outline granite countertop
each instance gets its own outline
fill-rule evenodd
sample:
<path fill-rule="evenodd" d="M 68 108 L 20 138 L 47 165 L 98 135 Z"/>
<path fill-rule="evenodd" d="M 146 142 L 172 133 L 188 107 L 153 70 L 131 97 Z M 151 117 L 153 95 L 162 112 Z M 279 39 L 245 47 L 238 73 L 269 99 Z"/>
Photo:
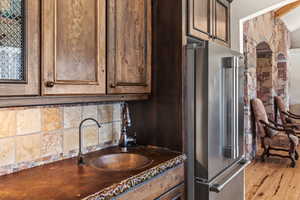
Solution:
<path fill-rule="evenodd" d="M 184 162 L 185 156 L 179 153 L 170 151 L 165 149 L 150 147 L 136 147 L 129 150 L 130 153 L 137 153 L 146 156 L 153 161 L 151 164 L 142 169 L 119 172 L 110 172 L 97 169 L 88 164 L 81 166 L 77 166 L 77 158 L 73 158 L 34 168 L 8 175 L 0 177 L 0 200 L 74 200 L 78 199 L 91 200 L 102 200 L 109 199 L 120 194 L 141 183 L 153 177 L 179 165 Z M 121 152 L 118 147 L 114 147 L 88 154 L 85 158 L 87 162 L 101 155 Z"/>

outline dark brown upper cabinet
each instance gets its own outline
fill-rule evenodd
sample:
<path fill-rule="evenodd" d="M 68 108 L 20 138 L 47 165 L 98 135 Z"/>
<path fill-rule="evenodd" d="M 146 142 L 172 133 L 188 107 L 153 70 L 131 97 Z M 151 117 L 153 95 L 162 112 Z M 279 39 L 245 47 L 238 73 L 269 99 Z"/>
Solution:
<path fill-rule="evenodd" d="M 106 90 L 106 0 L 42 0 L 42 95 L 86 95 L 105 94 Z"/>
<path fill-rule="evenodd" d="M 108 3 L 108 45 L 107 84 L 107 90 L 109 94 L 120 94 L 147 93 L 151 93 L 151 37 L 152 33 L 151 28 L 152 24 L 151 21 L 151 0 L 110 0 Z"/>
<path fill-rule="evenodd" d="M 204 40 L 213 40 L 221 44 L 226 46 L 230 46 L 230 1 L 226 0 L 188 0 L 188 35 Z"/>
<path fill-rule="evenodd" d="M 209 40 L 211 38 L 212 32 L 212 0 L 188 0 L 188 34 L 195 37 L 205 40 Z"/>
<path fill-rule="evenodd" d="M 39 95 L 40 87 L 39 79 L 40 47 L 40 30 L 39 32 L 40 12 L 39 8 L 40 6 L 39 0 L 23 0 L 21 1 L 0 1 L 0 58 L 1 62 L 0 67 L 0 96 L 34 96 Z"/>
<path fill-rule="evenodd" d="M 230 3 L 226 0 L 214 0 L 214 37 L 213 37 L 217 42 L 226 46 L 230 46 Z"/>

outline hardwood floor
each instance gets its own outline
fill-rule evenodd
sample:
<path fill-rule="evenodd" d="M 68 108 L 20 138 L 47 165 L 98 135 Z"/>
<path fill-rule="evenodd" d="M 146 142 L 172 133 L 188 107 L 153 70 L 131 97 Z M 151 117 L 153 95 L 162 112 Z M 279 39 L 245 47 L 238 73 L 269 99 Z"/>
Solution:
<path fill-rule="evenodd" d="M 289 167 L 290 161 L 289 159 L 285 159 L 272 157 L 267 159 L 264 163 L 258 159 L 254 161 L 249 166 L 246 170 L 246 200 L 300 200 L 300 159 L 297 163 L 296 169 Z M 298 148 L 298 152 L 300 152 L 300 148 Z"/>

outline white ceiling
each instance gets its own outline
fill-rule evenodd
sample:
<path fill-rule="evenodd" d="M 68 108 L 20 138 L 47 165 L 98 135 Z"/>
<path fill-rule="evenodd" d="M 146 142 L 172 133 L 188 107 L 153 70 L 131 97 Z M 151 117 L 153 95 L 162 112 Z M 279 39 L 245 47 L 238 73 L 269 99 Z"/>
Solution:
<path fill-rule="evenodd" d="M 291 32 L 291 40 L 292 48 L 300 48 L 300 7 L 297 8 L 291 11 L 282 17 L 280 18 L 283 20 L 287 27 Z"/>

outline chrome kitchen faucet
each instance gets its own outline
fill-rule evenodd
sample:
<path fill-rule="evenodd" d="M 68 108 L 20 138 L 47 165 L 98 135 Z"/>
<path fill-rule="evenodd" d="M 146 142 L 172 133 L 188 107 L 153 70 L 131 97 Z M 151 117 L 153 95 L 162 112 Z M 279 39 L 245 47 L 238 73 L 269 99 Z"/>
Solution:
<path fill-rule="evenodd" d="M 121 134 L 119 144 L 119 148 L 120 146 L 123 152 L 127 152 L 128 145 L 131 141 L 131 143 L 136 143 L 136 138 L 128 136 L 128 128 L 132 126 L 131 121 L 129 109 L 127 102 L 122 105 L 122 121 Z"/>

